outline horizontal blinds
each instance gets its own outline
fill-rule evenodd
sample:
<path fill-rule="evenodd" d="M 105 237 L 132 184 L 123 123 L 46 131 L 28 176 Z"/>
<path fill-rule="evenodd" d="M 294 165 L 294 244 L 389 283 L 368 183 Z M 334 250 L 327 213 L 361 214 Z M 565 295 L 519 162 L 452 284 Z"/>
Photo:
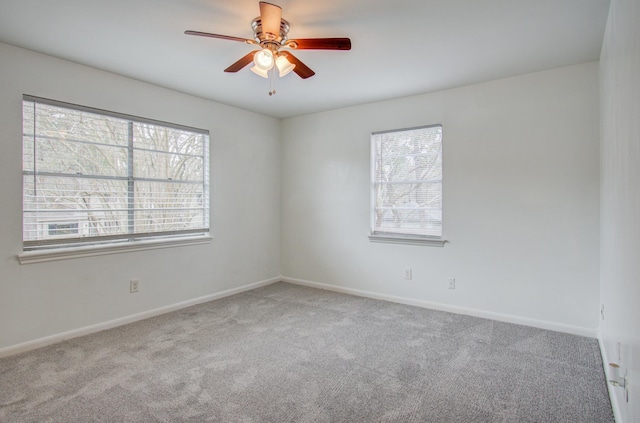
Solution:
<path fill-rule="evenodd" d="M 442 237 L 442 126 L 436 125 L 395 131 L 388 131 L 372 134 L 372 230 L 374 234 L 393 234 L 409 236 Z"/>
<path fill-rule="evenodd" d="M 24 94 L 22 100 L 43 105 L 50 105 L 66 109 L 88 112 L 97 115 L 105 117 L 112 117 L 121 119 L 125 121 L 131 121 L 156 125 L 162 127 L 173 128 L 181 130 L 185 130 L 194 133 L 199 133 L 209 135 L 209 130 L 182 125 L 169 122 L 151 119 L 122 113 L 106 110 L 55 100 Z"/>
<path fill-rule="evenodd" d="M 172 125 L 81 107 L 70 108 L 68 104 L 24 96 L 23 105 L 23 238 L 25 250 L 78 243 L 90 243 L 124 241 L 143 238 L 208 232 L 209 227 L 208 148 L 209 139 L 207 131 Z"/>

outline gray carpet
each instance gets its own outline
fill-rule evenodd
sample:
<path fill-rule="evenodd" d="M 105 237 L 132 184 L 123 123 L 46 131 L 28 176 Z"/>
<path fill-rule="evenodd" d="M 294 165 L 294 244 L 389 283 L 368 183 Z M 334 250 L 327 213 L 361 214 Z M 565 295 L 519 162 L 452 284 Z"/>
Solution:
<path fill-rule="evenodd" d="M 533 328 L 351 296 L 282 283 L 277 284 L 0 360 L 0 422 L 484 422 L 613 422 L 597 340 Z"/>

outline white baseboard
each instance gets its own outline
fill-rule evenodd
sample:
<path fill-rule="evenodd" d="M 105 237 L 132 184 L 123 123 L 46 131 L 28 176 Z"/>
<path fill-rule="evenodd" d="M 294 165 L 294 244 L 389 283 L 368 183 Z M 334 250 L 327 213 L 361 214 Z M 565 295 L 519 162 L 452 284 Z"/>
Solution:
<path fill-rule="evenodd" d="M 282 276 L 281 280 L 289 283 L 354 295 L 398 303 L 437 310 L 489 319 L 528 326 L 583 336 L 593 338 L 597 338 L 597 330 L 593 329 L 528 318 L 524 317 L 491 312 L 483 310 L 468 308 L 433 302 L 408 298 L 349 288 Z"/>
<path fill-rule="evenodd" d="M 57 334 L 41 338 L 0 349 L 0 358 L 20 353 L 39 348 L 70 339 L 94 333 L 142 320 L 188 307 L 222 298 L 258 288 L 264 286 L 269 285 L 282 280 L 279 276 L 254 283 L 208 295 L 165 306 L 123 317 Z"/>
<path fill-rule="evenodd" d="M 601 330 L 597 330 L 597 337 L 600 349 L 605 374 L 605 378 L 607 382 L 607 389 L 612 407 L 614 418 L 617 423 L 624 423 L 623 421 L 619 403 L 618 398 L 615 394 L 611 388 L 611 386 L 608 382 L 609 378 L 609 365 L 610 361 L 606 350 L 602 336 Z"/>
<path fill-rule="evenodd" d="M 421 300 L 407 298 L 348 288 L 293 278 L 279 276 L 262 281 L 169 305 L 116 319 L 41 338 L 0 349 L 0 358 L 39 348 L 70 339 L 90 334 L 174 311 L 262 287 L 279 281 L 365 297 L 415 306 L 507 322 L 595 338 L 599 336 L 596 330 L 515 316 Z M 602 340 L 600 344 L 602 349 Z"/>

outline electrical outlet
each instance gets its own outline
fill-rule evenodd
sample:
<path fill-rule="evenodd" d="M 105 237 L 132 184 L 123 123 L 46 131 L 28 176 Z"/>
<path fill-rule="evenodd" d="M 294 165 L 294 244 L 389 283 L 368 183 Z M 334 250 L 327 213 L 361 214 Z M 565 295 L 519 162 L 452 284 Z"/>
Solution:
<path fill-rule="evenodd" d="M 407 280 L 412 280 L 412 269 L 410 268 L 406 268 L 404 278 Z"/>
<path fill-rule="evenodd" d="M 448 278 L 448 289 L 455 289 L 455 278 Z"/>
<path fill-rule="evenodd" d="M 130 293 L 135 293 L 139 292 L 140 285 L 139 287 L 140 281 L 137 279 L 134 279 L 130 280 Z"/>
<path fill-rule="evenodd" d="M 601 319 L 604 320 L 605 318 L 604 314 L 605 306 L 604 304 L 601 304 L 600 312 L 601 316 Z"/>

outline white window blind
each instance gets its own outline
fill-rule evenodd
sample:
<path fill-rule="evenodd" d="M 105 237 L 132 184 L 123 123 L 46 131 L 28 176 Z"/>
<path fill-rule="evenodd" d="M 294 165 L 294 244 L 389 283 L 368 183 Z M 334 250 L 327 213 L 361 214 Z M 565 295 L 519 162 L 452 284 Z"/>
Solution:
<path fill-rule="evenodd" d="M 415 128 L 374 133 L 371 137 L 372 167 L 372 190 L 371 227 L 372 235 L 380 235 L 394 237 L 418 237 L 436 239 L 442 239 L 442 125 L 434 125 Z"/>
<path fill-rule="evenodd" d="M 209 136 L 207 131 L 28 96 L 23 97 L 23 247 L 25 251 L 42 248 L 131 241 L 148 238 L 200 235 L 209 231 Z"/>

